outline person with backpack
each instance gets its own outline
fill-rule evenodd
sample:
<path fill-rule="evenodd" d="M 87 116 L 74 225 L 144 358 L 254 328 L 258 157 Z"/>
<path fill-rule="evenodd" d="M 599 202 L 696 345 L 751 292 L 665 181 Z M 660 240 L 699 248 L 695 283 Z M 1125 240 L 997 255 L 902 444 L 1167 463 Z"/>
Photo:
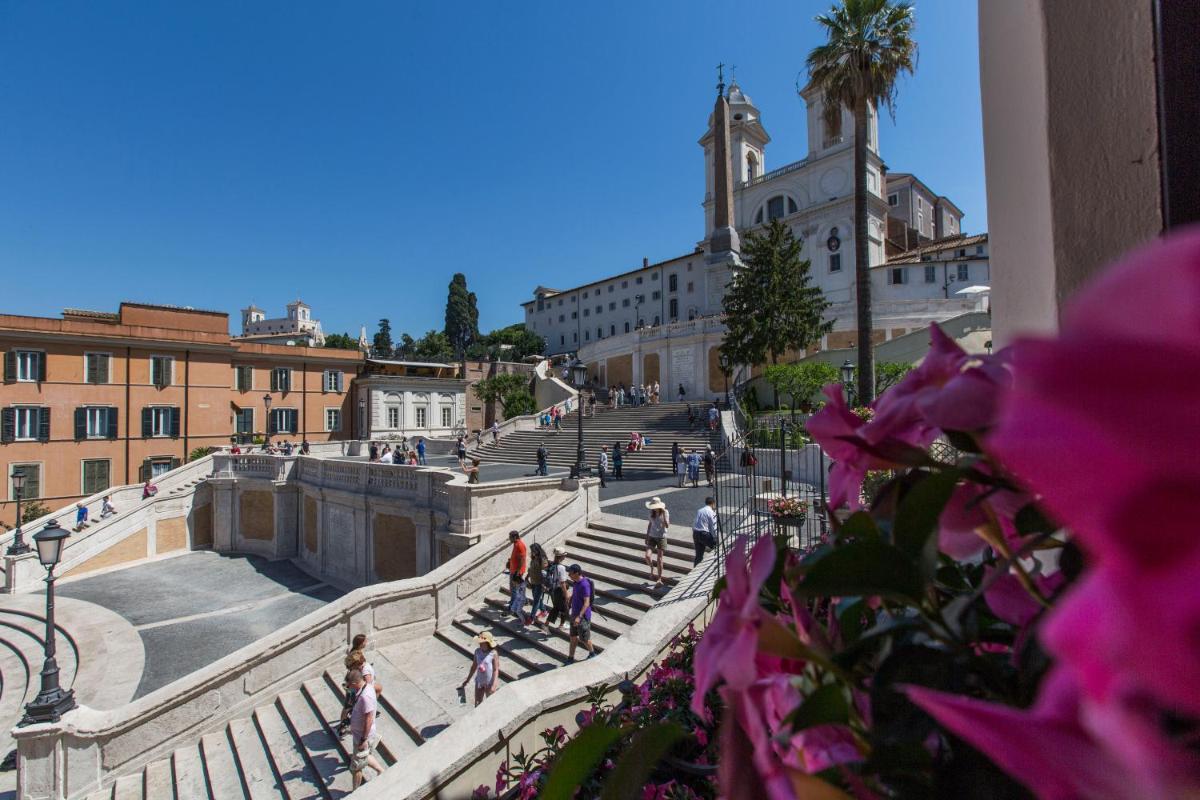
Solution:
<path fill-rule="evenodd" d="M 569 653 L 565 660 L 568 664 L 574 661 L 577 645 L 581 643 L 588 652 L 588 660 L 596 655 L 590 638 L 592 609 L 594 590 L 591 580 L 584 576 L 582 568 L 579 564 L 572 564 L 567 571 L 572 584 L 570 618 L 570 638 Z"/>
<path fill-rule="evenodd" d="M 424 438 L 417 438 L 416 451 L 417 463 L 421 465 L 426 465 L 426 446 Z"/>
<path fill-rule="evenodd" d="M 515 529 L 509 532 L 509 538 L 512 545 L 508 565 L 509 581 L 511 596 L 509 611 L 520 619 L 524 619 L 525 591 L 525 577 L 527 569 L 528 548 L 521 538 L 521 533 Z"/>
<path fill-rule="evenodd" d="M 619 442 L 614 445 L 613 462 L 613 479 L 622 479 L 623 475 L 622 471 L 623 465 L 623 454 Z"/>
<path fill-rule="evenodd" d="M 542 609 L 546 586 L 546 573 L 550 563 L 546 553 L 540 544 L 534 542 L 529 549 L 529 564 L 527 576 L 527 580 L 532 600 L 530 610 L 524 624 L 535 624 Z"/>
<path fill-rule="evenodd" d="M 707 483 L 710 487 L 715 485 L 716 456 L 714 451 L 711 446 L 708 446 L 703 457 L 703 464 Z"/>
<path fill-rule="evenodd" d="M 563 564 L 566 554 L 565 548 L 558 546 L 553 549 L 553 560 L 547 568 L 544 584 L 550 596 L 551 610 L 545 622 L 541 624 L 542 629 L 549 631 L 549 626 L 554 625 L 561 627 L 562 623 L 568 619 L 568 605 L 570 589 L 569 577 L 566 568 Z"/>
<path fill-rule="evenodd" d="M 536 452 L 537 466 L 536 474 L 542 476 L 548 476 L 548 451 L 543 441 L 539 446 Z"/>

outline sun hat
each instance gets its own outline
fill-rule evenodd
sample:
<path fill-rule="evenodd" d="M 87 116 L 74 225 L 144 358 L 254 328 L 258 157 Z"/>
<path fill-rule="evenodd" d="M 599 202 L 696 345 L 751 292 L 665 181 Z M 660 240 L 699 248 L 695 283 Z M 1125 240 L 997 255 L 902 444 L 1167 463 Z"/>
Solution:
<path fill-rule="evenodd" d="M 654 496 L 649 502 L 645 503 L 645 507 L 650 510 L 665 510 L 666 508 L 665 504 L 660 497 Z"/>
<path fill-rule="evenodd" d="M 566 556 L 567 552 L 566 548 L 561 546 L 555 546 L 553 549 L 553 554 L 556 558 L 562 556 Z"/>
<path fill-rule="evenodd" d="M 475 638 L 475 641 L 482 644 L 487 643 L 491 648 L 495 649 L 498 646 L 493 635 L 490 631 L 485 631 Z"/>

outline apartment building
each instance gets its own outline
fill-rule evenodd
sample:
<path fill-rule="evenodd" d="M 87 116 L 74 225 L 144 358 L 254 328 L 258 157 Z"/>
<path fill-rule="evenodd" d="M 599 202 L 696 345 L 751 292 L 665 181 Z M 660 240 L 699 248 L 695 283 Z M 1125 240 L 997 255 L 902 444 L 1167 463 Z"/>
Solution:
<path fill-rule="evenodd" d="M 60 319 L 0 314 L 0 351 L 3 355 L 3 383 L 0 387 L 0 465 L 6 482 L 0 496 L 0 523 L 13 524 L 16 512 L 11 476 L 18 469 L 26 476 L 22 500 L 57 507 L 112 486 L 138 482 L 180 465 L 195 449 L 224 445 L 237 435 L 246 441 L 262 435 L 317 442 L 350 437 L 350 384 L 359 371 L 363 357 L 356 351 L 231 341 L 226 313 L 124 302 L 116 313 L 65 309 Z"/>

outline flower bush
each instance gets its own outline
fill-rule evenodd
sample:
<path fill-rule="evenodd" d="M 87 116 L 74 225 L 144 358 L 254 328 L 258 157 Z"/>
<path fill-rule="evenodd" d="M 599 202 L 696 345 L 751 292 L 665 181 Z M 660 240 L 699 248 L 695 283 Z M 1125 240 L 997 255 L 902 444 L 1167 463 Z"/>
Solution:
<path fill-rule="evenodd" d="M 625 682 L 618 687 L 600 686 L 590 689 L 589 708 L 578 714 L 579 733 L 573 737 L 561 726 L 541 732 L 543 747 L 531 754 L 522 751 L 499 766 L 494 787 L 479 786 L 472 796 L 475 800 L 506 796 L 508 791 L 521 800 L 543 796 L 553 775 L 566 763 L 595 765 L 569 781 L 570 789 L 563 797 L 598 798 L 606 784 L 614 779 L 627 785 L 622 796 L 648 800 L 710 800 L 715 797 L 716 730 L 721 714 L 720 700 L 714 692 L 693 710 L 693 654 L 700 634 L 691 626 L 671 642 L 667 657 L 650 669 L 641 683 Z M 642 770 L 622 768 L 622 758 L 639 763 L 646 751 L 657 748 L 665 759 L 656 765 L 656 758 L 638 765 Z M 621 701 L 614 705 L 605 699 L 614 687 L 621 691 Z"/>
<path fill-rule="evenodd" d="M 767 507 L 768 511 L 774 519 L 798 517 L 804 517 L 808 509 L 808 503 L 797 497 L 783 497 L 767 501 Z"/>
<path fill-rule="evenodd" d="M 831 541 L 806 553 L 791 552 L 770 537 L 733 548 L 714 617 L 695 650 L 692 713 L 705 719 L 714 691 L 722 700 L 718 793 L 727 798 L 1000 798 L 1037 796 L 1048 800 L 1200 797 L 1200 542 L 1186 513 L 1200 490 L 1200 419 L 1191 408 L 1200 389 L 1200 230 L 1155 243 L 1112 269 L 1070 303 L 1055 339 L 1024 340 L 995 355 L 970 356 L 933 326 L 928 357 L 861 415 L 847 405 L 839 386 L 826 387 L 827 405 L 808 422 L 808 430 L 836 462 L 830 477 L 831 502 L 850 511 L 831 519 Z M 883 470 L 891 473 L 864 501 L 863 480 Z"/>

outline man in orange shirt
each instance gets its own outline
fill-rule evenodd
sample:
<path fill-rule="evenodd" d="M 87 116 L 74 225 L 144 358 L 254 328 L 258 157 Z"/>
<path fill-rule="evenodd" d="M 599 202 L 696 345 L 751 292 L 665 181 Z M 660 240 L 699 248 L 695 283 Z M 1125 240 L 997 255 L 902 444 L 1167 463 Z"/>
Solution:
<path fill-rule="evenodd" d="M 521 538 L 521 533 L 515 529 L 508 534 L 513 546 L 508 564 L 508 569 L 510 580 L 511 599 L 509 606 L 511 613 L 524 620 L 525 592 L 525 575 L 527 567 L 527 547 Z"/>

